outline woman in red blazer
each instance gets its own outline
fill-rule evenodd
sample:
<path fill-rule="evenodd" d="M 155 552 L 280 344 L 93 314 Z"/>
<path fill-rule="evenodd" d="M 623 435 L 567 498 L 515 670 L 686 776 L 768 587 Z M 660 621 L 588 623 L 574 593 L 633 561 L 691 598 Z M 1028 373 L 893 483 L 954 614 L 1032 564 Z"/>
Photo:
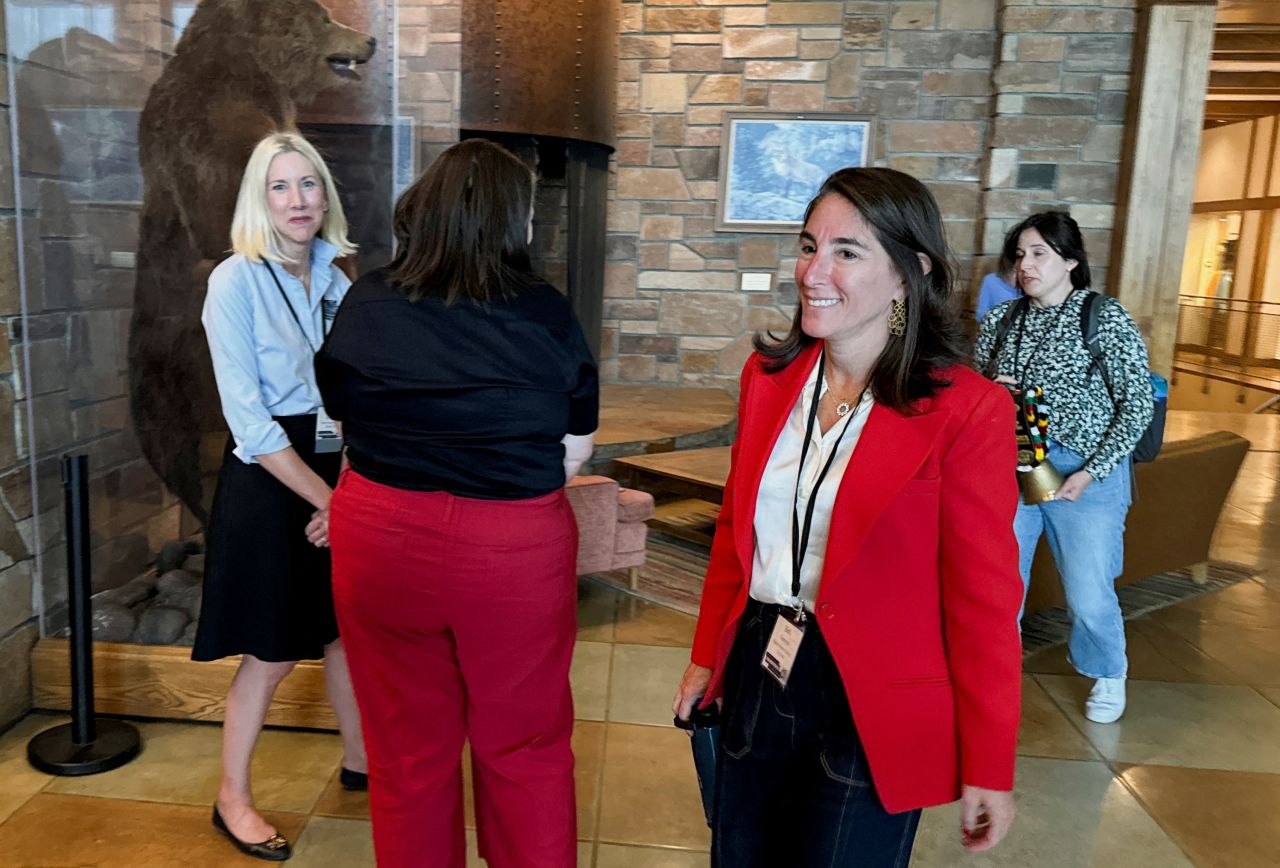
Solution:
<path fill-rule="evenodd" d="M 855 167 L 831 175 L 807 210 L 795 268 L 800 305 L 790 332 L 782 340 L 759 340 L 742 373 L 737 437 L 708 570 L 692 654 L 674 702 L 675 715 L 686 720 L 693 706 L 723 700 L 721 754 L 713 832 L 713 863 L 720 868 L 851 865 L 867 868 L 907 865 L 921 808 L 962 799 L 962 841 L 969 850 L 989 849 L 1006 834 L 1015 814 L 1011 795 L 1020 704 L 1019 577 L 1012 525 L 1017 503 L 1013 409 L 1007 392 L 960 364 L 958 325 L 948 308 L 951 278 L 940 214 L 933 197 L 919 181 L 892 169 Z"/>

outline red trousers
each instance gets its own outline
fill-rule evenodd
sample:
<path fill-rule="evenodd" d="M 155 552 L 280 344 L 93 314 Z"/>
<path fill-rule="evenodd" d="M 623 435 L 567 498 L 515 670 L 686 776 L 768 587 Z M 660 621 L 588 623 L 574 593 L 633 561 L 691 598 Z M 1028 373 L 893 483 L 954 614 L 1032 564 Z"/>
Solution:
<path fill-rule="evenodd" d="M 379 868 L 463 868 L 465 861 L 461 751 L 470 740 L 479 849 L 492 868 L 568 868 L 576 863 L 576 818 L 571 740 L 573 717 L 569 672 L 576 631 L 576 523 L 563 491 L 522 501 L 487 501 L 386 487 L 346 470 L 333 497 L 330 523 L 335 607 L 362 718 L 369 761 L 371 814 Z"/>

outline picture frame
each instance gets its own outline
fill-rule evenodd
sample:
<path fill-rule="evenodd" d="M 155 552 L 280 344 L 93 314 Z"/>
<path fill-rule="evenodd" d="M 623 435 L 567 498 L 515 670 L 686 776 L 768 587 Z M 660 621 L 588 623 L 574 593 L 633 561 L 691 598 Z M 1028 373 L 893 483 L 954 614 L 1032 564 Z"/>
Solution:
<path fill-rule="evenodd" d="M 804 210 L 827 176 L 841 167 L 867 165 L 871 158 L 871 147 L 874 140 L 874 120 L 869 116 L 840 113 L 727 112 L 724 117 L 718 181 L 716 231 L 736 232 L 791 233 L 802 227 Z"/>

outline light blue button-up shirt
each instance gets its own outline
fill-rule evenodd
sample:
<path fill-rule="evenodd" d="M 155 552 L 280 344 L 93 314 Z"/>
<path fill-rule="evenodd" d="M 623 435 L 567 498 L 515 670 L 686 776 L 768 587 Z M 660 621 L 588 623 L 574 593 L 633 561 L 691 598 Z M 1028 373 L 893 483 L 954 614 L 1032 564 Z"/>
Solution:
<path fill-rule="evenodd" d="M 314 413 L 323 405 L 314 374 L 314 357 L 351 282 L 333 263 L 338 248 L 317 238 L 311 250 L 311 291 L 309 297 L 300 280 L 275 263 L 271 266 L 300 322 L 296 321 L 264 262 L 252 262 L 239 253 L 220 263 L 211 274 L 202 314 L 224 417 L 236 442 L 235 455 L 245 463 L 255 463 L 256 456 L 273 453 L 291 446 L 283 429 L 272 417 Z"/>

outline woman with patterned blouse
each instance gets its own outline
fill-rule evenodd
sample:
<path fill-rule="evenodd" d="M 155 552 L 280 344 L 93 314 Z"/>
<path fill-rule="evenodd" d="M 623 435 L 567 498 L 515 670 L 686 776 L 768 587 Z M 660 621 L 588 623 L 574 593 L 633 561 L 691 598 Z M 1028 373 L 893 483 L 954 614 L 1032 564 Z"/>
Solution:
<path fill-rule="evenodd" d="M 1082 336 L 1082 306 L 1089 293 L 1090 271 L 1078 225 L 1066 212 L 1042 212 L 1029 217 L 1010 231 L 1004 242 L 1004 255 L 1015 263 L 1015 277 L 1026 299 L 1007 301 L 993 308 L 982 322 L 975 357 L 977 368 L 994 372 L 994 380 L 1019 389 L 1042 387 L 1049 408 L 1048 457 L 1067 479 L 1050 502 L 1019 506 L 1015 522 L 1025 592 L 1038 539 L 1045 532 L 1059 572 L 1072 621 L 1068 658 L 1079 673 L 1095 680 L 1084 710 L 1088 719 L 1102 724 L 1116 721 L 1124 712 L 1127 665 L 1124 626 L 1113 582 L 1122 570 L 1124 525 L 1131 498 L 1131 453 L 1152 418 L 1152 397 L 1146 347 L 1133 319 L 1118 301 L 1104 295 L 1099 313 L 1099 339 L 1106 370 L 1100 370 Z M 1008 312 L 1012 315 L 1005 330 L 1000 327 Z"/>

